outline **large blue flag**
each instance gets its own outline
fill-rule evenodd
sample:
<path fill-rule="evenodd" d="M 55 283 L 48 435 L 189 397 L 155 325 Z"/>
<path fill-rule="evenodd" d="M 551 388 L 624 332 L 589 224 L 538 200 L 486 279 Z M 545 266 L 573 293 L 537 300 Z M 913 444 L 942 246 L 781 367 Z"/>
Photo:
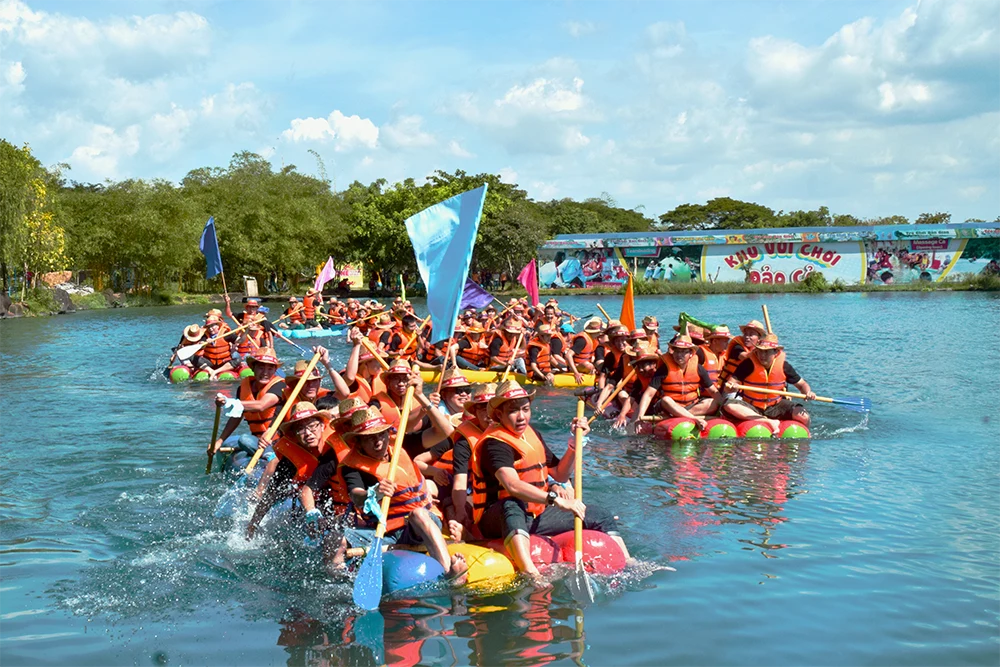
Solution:
<path fill-rule="evenodd" d="M 492 303 L 494 297 L 477 283 L 470 279 L 467 279 L 464 288 L 463 294 L 460 305 L 460 309 L 470 308 L 481 309 Z"/>
<path fill-rule="evenodd" d="M 200 249 L 206 260 L 206 278 L 211 278 L 223 272 L 223 267 L 214 225 L 214 216 L 210 217 L 205 226 L 200 241 Z"/>
<path fill-rule="evenodd" d="M 485 183 L 482 187 L 457 195 L 424 210 L 407 219 L 405 224 L 414 249 L 419 271 L 427 290 L 427 306 L 431 316 L 433 333 L 431 343 L 452 338 L 467 278 L 487 188 Z"/>

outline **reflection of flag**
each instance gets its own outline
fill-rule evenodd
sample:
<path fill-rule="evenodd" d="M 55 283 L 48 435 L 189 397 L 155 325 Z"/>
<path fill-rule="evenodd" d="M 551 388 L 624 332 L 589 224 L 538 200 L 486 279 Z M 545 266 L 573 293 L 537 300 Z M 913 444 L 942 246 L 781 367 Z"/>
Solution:
<path fill-rule="evenodd" d="M 519 282 L 524 286 L 530 298 L 532 306 L 539 306 L 537 270 L 536 260 L 532 259 L 522 270 L 518 277 Z"/>
<path fill-rule="evenodd" d="M 467 279 L 465 285 L 462 298 L 460 305 L 460 309 L 470 308 L 481 309 L 490 304 L 493 300 L 492 295 L 485 290 L 478 284 L 470 279 Z"/>
<path fill-rule="evenodd" d="M 620 321 L 631 331 L 636 329 L 634 306 L 633 283 L 631 274 L 629 274 L 626 290 L 621 310 Z"/>
<path fill-rule="evenodd" d="M 336 277 L 336 272 L 332 258 L 333 257 L 327 257 L 329 258 L 317 277 L 313 288 L 321 292 L 325 284 Z"/>
<path fill-rule="evenodd" d="M 431 344 L 452 337 L 468 273 L 487 188 L 485 184 L 481 187 L 452 197 L 408 218 L 405 223 L 414 251 L 420 274 L 427 289 L 427 307 L 431 317 L 433 333 Z"/>
<path fill-rule="evenodd" d="M 200 241 L 200 249 L 206 260 L 206 278 L 211 278 L 223 272 L 223 268 L 214 223 L 214 216 L 209 218 L 204 228 Z"/>

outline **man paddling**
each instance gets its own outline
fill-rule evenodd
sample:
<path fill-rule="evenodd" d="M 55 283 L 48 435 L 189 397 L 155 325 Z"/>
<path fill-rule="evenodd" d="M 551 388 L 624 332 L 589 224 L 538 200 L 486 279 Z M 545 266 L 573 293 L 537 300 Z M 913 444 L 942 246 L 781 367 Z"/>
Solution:
<path fill-rule="evenodd" d="M 260 447 L 266 447 L 268 443 L 260 442 L 260 438 L 269 428 L 283 394 L 283 379 L 276 375 L 280 362 L 272 348 L 260 348 L 249 355 L 247 362 L 255 375 L 242 379 L 237 396 L 243 408 L 242 416 L 229 418 L 220 436 L 213 445 L 213 451 L 217 452 L 225 440 L 234 432 L 241 422 L 245 420 L 251 432 L 250 436 L 244 435 L 239 438 L 239 447 L 252 455 Z M 215 402 L 219 405 L 223 405 L 226 399 L 223 395 L 218 395 Z"/>
<path fill-rule="evenodd" d="M 684 417 L 694 420 L 699 430 L 705 428 L 707 422 L 704 417 L 715 412 L 720 404 L 719 393 L 706 369 L 699 363 L 695 353 L 696 347 L 688 335 L 678 335 L 668 344 L 668 352 L 661 357 L 664 368 L 660 383 L 649 386 L 643 394 L 636 419 L 640 420 L 645 415 L 647 406 L 654 403 L 659 414 L 674 417 Z"/>
<path fill-rule="evenodd" d="M 216 379 L 221 372 L 236 371 L 240 364 L 238 360 L 233 358 L 236 353 L 235 342 L 237 334 L 227 334 L 222 319 L 212 314 L 206 320 L 206 336 L 210 342 L 199 350 L 193 360 L 196 370 L 206 372 L 211 380 Z"/>
<path fill-rule="evenodd" d="M 617 532 L 617 522 L 610 512 L 598 506 L 585 506 L 582 501 L 566 496 L 547 484 L 549 475 L 558 483 L 568 481 L 574 462 L 574 438 L 570 438 L 568 449 L 561 459 L 550 450 L 539 433 L 530 424 L 533 392 L 527 392 L 514 380 L 500 384 L 494 397 L 488 404 L 494 424 L 486 430 L 473 450 L 471 460 L 473 516 L 484 538 L 503 538 L 510 554 L 519 570 L 537 575 L 538 571 L 530 556 L 530 534 L 554 535 L 574 530 L 574 516 L 581 517 L 586 529 L 601 531 L 612 537 L 628 558 L 628 550 Z M 590 432 L 587 420 L 574 419 L 570 429 Z"/>
<path fill-rule="evenodd" d="M 786 390 L 786 384 L 793 384 L 809 401 L 816 398 L 807 381 L 800 376 L 786 359 L 783 348 L 775 334 L 766 334 L 755 346 L 751 355 L 737 366 L 727 384 L 727 390 L 736 391 L 736 384 L 782 391 Z M 723 407 L 725 414 L 740 421 L 758 419 L 763 419 L 777 432 L 780 420 L 793 420 L 809 426 L 810 416 L 803 406 L 781 396 L 755 392 L 750 389 L 741 389 L 737 398 L 728 400 Z"/>

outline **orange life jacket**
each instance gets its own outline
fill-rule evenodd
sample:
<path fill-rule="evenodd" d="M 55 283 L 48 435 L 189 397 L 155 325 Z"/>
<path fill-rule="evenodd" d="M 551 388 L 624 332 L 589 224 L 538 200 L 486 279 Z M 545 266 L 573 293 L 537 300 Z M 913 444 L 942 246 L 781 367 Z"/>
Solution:
<path fill-rule="evenodd" d="M 744 349 L 748 349 L 746 344 L 742 335 L 731 338 L 724 354 L 726 358 L 724 365 L 719 374 L 719 381 L 720 385 L 728 379 L 743 360 L 738 357 L 740 356 L 734 353 L 734 348 L 738 345 Z"/>
<path fill-rule="evenodd" d="M 303 300 L 303 309 L 305 320 L 314 320 L 316 316 L 316 298 L 313 296 L 305 296 Z"/>
<path fill-rule="evenodd" d="M 696 401 L 699 397 L 699 387 L 698 360 L 696 356 L 692 355 L 683 369 L 676 363 L 672 356 L 668 353 L 661 358 L 666 365 L 668 370 L 661 383 L 660 391 L 663 396 L 669 397 L 681 405 L 687 405 Z"/>
<path fill-rule="evenodd" d="M 230 361 L 231 357 L 231 346 L 229 341 L 224 338 L 225 332 L 220 328 L 219 334 L 200 350 L 199 354 L 206 359 L 213 368 L 217 368 Z"/>
<path fill-rule="evenodd" d="M 391 335 L 391 330 L 374 327 L 367 333 L 367 337 L 374 347 L 378 348 L 380 346 L 382 337 L 388 333 Z M 388 341 L 386 341 L 387 345 Z"/>
<path fill-rule="evenodd" d="M 420 508 L 432 510 L 423 475 L 419 471 L 405 451 L 401 449 L 397 468 L 393 480 L 397 488 L 396 492 L 391 496 L 385 530 L 390 532 L 403 527 L 409 514 Z M 362 454 L 359 449 L 352 449 L 344 458 L 341 465 L 363 471 L 375 477 L 380 481 L 388 477 L 390 461 L 378 461 Z"/>
<path fill-rule="evenodd" d="M 285 310 L 284 314 L 286 314 L 289 322 L 294 323 L 304 323 L 304 319 L 302 309 L 302 307 L 297 304 L 296 305 Z"/>
<path fill-rule="evenodd" d="M 536 361 L 536 365 L 543 374 L 551 371 L 551 340 L 547 343 L 537 338 L 533 338 L 528 345 L 528 349 L 534 348 L 538 350 Z"/>
<path fill-rule="evenodd" d="M 318 466 L 318 457 L 300 445 L 290 436 L 282 436 L 273 446 L 274 451 L 278 458 L 289 460 L 296 469 L 296 473 L 293 479 L 296 483 L 301 484 L 309 479 Z"/>
<path fill-rule="evenodd" d="M 646 345 L 647 349 L 658 350 L 659 348 L 659 333 L 653 333 L 651 334 L 647 332 Z"/>
<path fill-rule="evenodd" d="M 501 363 L 505 365 L 511 361 L 512 355 L 516 356 L 520 356 L 519 351 L 514 351 L 514 345 L 518 342 L 519 335 L 514 335 L 509 339 L 502 333 L 497 333 L 501 341 L 501 346 L 497 356 Z"/>
<path fill-rule="evenodd" d="M 478 523 L 486 509 L 488 501 L 485 474 L 483 470 L 483 443 L 491 437 L 512 446 L 521 456 L 515 463 L 515 470 L 521 480 L 541 489 L 547 488 L 548 472 L 544 445 L 533 428 L 529 426 L 521 437 L 517 437 L 499 424 L 494 424 L 485 430 L 471 449 L 470 471 L 472 478 L 472 492 L 473 520 Z M 545 510 L 545 503 L 526 503 L 528 513 L 537 516 Z M 498 501 L 511 496 L 501 484 L 498 494 Z"/>
<path fill-rule="evenodd" d="M 395 346 L 397 350 L 391 354 L 396 358 L 411 361 L 415 360 L 419 349 L 421 341 L 419 335 L 415 336 L 411 333 L 407 333 L 399 329 L 393 331 L 388 342 L 387 349 L 391 349 Z M 407 347 L 403 349 L 403 345 L 408 343 Z M 409 341 L 412 336 L 413 340 Z"/>
<path fill-rule="evenodd" d="M 464 349 L 460 348 L 457 354 L 479 368 L 486 368 L 489 364 L 489 351 L 481 336 L 479 341 L 475 341 L 466 335 L 466 339 L 470 346 Z"/>
<path fill-rule="evenodd" d="M 281 403 L 287 402 L 297 382 L 296 380 L 290 381 L 286 378 L 286 385 L 283 390 Z M 314 398 L 309 400 L 314 403 L 319 399 L 331 393 L 331 390 L 323 387 L 319 387 Z M 306 400 L 301 391 L 296 400 L 299 401 Z"/>
<path fill-rule="evenodd" d="M 372 400 L 377 401 L 381 412 L 384 419 L 394 427 L 398 428 L 401 416 L 401 409 L 386 391 L 373 395 Z M 406 426 L 407 433 L 418 429 L 422 420 L 414 420 L 414 414 L 420 407 L 413 405 Z"/>
<path fill-rule="evenodd" d="M 251 432 L 255 436 L 259 436 L 265 433 L 277 411 L 277 404 L 263 411 L 256 411 L 244 410 L 243 417 L 246 421 Z M 257 401 L 262 399 L 273 386 L 284 380 L 275 374 L 257 394 L 253 394 L 252 387 L 255 378 L 251 377 L 244 378 L 241 382 L 238 396 L 241 401 Z"/>
<path fill-rule="evenodd" d="M 754 368 L 752 373 L 746 378 L 742 384 L 757 387 L 775 390 L 785 390 L 786 384 L 786 377 L 784 372 L 785 352 L 780 350 L 772 362 L 770 369 L 765 368 L 753 353 L 749 357 L 753 363 Z M 778 395 L 773 395 L 756 392 L 749 390 L 741 390 L 741 394 L 744 400 L 759 410 L 763 410 L 781 401 L 783 397 Z"/>
<path fill-rule="evenodd" d="M 358 386 L 356 390 L 351 393 L 350 397 L 359 398 L 366 403 L 369 403 L 374 396 L 380 393 L 384 393 L 386 389 L 381 372 L 371 379 L 367 379 L 360 376 L 356 376 L 355 380 Z"/>
<path fill-rule="evenodd" d="M 244 356 L 252 352 L 259 347 L 269 347 L 272 345 L 264 343 L 267 333 L 263 329 L 249 330 L 244 331 L 238 344 L 238 353 Z"/>
<path fill-rule="evenodd" d="M 582 332 L 572 337 L 572 343 L 581 338 L 585 341 L 584 349 L 578 353 L 574 353 L 574 364 L 593 363 L 597 347 L 597 343 L 589 333 Z"/>
<path fill-rule="evenodd" d="M 719 379 L 720 372 L 725 363 L 726 359 L 725 352 L 718 355 L 712 351 L 709 344 L 699 346 L 704 355 L 704 361 L 702 364 L 712 380 L 713 385 L 720 386 Z"/>

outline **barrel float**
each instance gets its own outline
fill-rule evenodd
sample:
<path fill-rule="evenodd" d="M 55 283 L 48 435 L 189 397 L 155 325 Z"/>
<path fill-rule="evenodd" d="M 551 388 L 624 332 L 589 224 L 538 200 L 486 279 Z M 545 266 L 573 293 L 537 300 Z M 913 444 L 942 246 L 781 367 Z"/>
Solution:
<path fill-rule="evenodd" d="M 400 549 L 394 549 L 383 554 L 383 594 L 387 595 L 433 581 L 441 577 L 445 572 L 440 563 L 432 557 L 424 553 Z"/>
<path fill-rule="evenodd" d="M 182 365 L 173 367 L 170 371 L 170 381 L 173 383 L 179 383 L 188 381 L 191 377 L 190 369 Z"/>
<path fill-rule="evenodd" d="M 772 430 L 768 423 L 761 420 L 750 420 L 739 423 L 737 427 L 737 433 L 740 438 L 752 438 L 756 439 L 771 438 L 773 434 Z"/>
<path fill-rule="evenodd" d="M 503 587 L 512 581 L 516 574 L 514 566 L 510 560 L 502 553 L 479 545 L 464 543 L 448 544 L 448 550 L 451 555 L 462 554 L 468 566 L 467 584 L 477 589 L 496 588 Z"/>
<path fill-rule="evenodd" d="M 209 381 L 209 376 L 208 372 L 204 371 L 199 371 L 194 374 L 193 379 L 195 381 Z"/>
<path fill-rule="evenodd" d="M 654 430 L 654 434 L 659 438 L 673 440 L 697 439 L 699 435 L 695 422 L 689 418 L 681 417 L 676 417 L 660 421 Z"/>
<path fill-rule="evenodd" d="M 253 377 L 254 374 L 252 369 L 245 365 L 242 365 L 239 370 L 239 378 Z"/>
<path fill-rule="evenodd" d="M 548 566 L 559 562 L 559 549 L 555 543 L 549 537 L 538 535 L 530 535 L 530 554 L 532 562 L 537 566 Z M 509 554 L 502 539 L 495 539 L 486 543 L 486 547 L 502 554 Z"/>
<path fill-rule="evenodd" d="M 217 375 L 216 379 L 219 381 L 236 381 L 237 377 L 236 373 L 232 371 L 223 371 Z"/>
<path fill-rule="evenodd" d="M 615 574 L 625 569 L 626 565 L 626 557 L 619 544 L 604 532 L 589 530 L 583 530 L 583 563 L 586 570 L 591 573 L 603 575 Z M 575 564 L 575 536 L 573 530 L 552 537 L 553 542 L 558 546 L 561 562 Z"/>
<path fill-rule="evenodd" d="M 809 429 L 803 423 L 793 420 L 782 420 L 779 425 L 778 436 L 783 439 L 807 439 L 811 437 Z"/>
<path fill-rule="evenodd" d="M 707 420 L 706 426 L 701 432 L 700 437 L 703 439 L 719 439 L 734 438 L 738 437 L 737 430 L 732 423 L 725 419 L 717 418 Z"/>

